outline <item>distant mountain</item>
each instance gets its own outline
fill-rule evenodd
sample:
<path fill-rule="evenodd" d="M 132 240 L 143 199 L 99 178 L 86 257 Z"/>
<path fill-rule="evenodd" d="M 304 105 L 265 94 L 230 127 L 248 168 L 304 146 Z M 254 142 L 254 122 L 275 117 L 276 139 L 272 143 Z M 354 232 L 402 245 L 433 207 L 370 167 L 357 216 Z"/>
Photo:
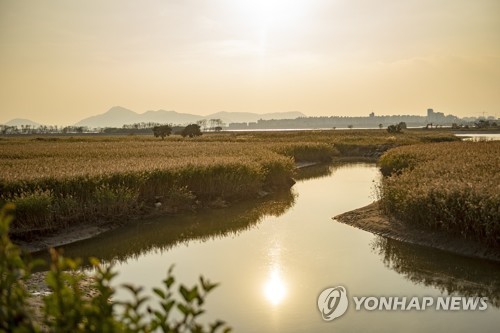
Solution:
<path fill-rule="evenodd" d="M 121 127 L 125 124 L 130 124 L 139 122 L 141 121 L 137 121 L 139 115 L 133 111 L 119 106 L 115 106 L 110 109 L 106 112 L 102 114 L 86 118 L 76 123 L 74 126 L 85 126 L 93 128 L 96 127 Z"/>
<path fill-rule="evenodd" d="M 4 124 L 5 125 L 10 126 L 14 126 L 21 127 L 21 125 L 29 125 L 32 127 L 38 127 L 42 125 L 40 124 L 27 119 L 16 118 L 14 119 L 13 119 Z"/>
<path fill-rule="evenodd" d="M 201 116 L 184 113 L 180 113 L 173 111 L 157 110 L 159 111 L 148 111 L 140 115 L 141 121 L 144 122 L 154 122 L 163 123 L 167 122 L 168 123 L 179 124 L 192 123 L 204 118 Z"/>
<path fill-rule="evenodd" d="M 294 119 L 298 117 L 305 117 L 305 115 L 299 112 L 289 112 L 261 114 L 244 112 L 228 112 L 224 111 L 211 114 L 207 116 L 203 116 L 173 111 L 160 110 L 156 111 L 147 111 L 141 114 L 137 113 L 133 111 L 116 105 L 106 112 L 102 114 L 86 118 L 78 122 L 73 126 L 87 126 L 92 128 L 101 127 L 121 127 L 126 124 L 155 122 L 160 123 L 184 124 L 193 123 L 199 120 L 206 119 L 222 119 L 224 123 L 228 124 L 234 122 L 255 122 L 260 119 L 268 120 L 273 119 Z"/>

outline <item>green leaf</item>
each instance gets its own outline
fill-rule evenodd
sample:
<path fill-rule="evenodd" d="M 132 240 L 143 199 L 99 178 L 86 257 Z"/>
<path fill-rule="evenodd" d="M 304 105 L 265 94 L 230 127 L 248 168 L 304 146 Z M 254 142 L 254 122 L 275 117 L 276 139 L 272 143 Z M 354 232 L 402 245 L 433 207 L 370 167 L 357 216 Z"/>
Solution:
<path fill-rule="evenodd" d="M 171 310 L 171 309 L 175 304 L 176 302 L 173 300 L 170 301 L 165 303 L 161 303 L 161 305 L 164 310 L 165 314 L 168 314 Z"/>
<path fill-rule="evenodd" d="M 187 288 L 182 285 L 179 288 L 179 290 L 182 296 L 186 302 L 189 302 L 189 292 Z"/>
<path fill-rule="evenodd" d="M 188 295 L 189 299 L 188 302 L 192 302 L 195 299 L 199 297 L 198 288 L 196 285 L 192 290 L 190 290 Z"/>
<path fill-rule="evenodd" d="M 217 320 L 216 322 L 210 325 L 211 329 L 211 332 L 214 332 L 219 328 L 225 324 L 226 323 L 220 320 Z"/>
<path fill-rule="evenodd" d="M 196 317 L 206 312 L 205 311 L 205 310 L 200 309 L 200 310 L 193 312 L 193 316 Z"/>
<path fill-rule="evenodd" d="M 191 312 L 191 311 L 188 307 L 183 304 L 179 303 L 177 306 L 180 311 L 186 316 L 188 316 Z"/>
<path fill-rule="evenodd" d="M 170 276 L 165 280 L 164 281 L 164 282 L 167 287 L 168 288 L 169 288 L 173 285 L 175 281 L 174 277 Z"/>
<path fill-rule="evenodd" d="M 153 292 L 161 298 L 164 299 L 166 299 L 166 295 L 164 291 L 158 288 L 153 288 Z"/>
<path fill-rule="evenodd" d="M 132 294 L 136 295 L 140 292 L 141 292 L 143 288 L 141 287 L 136 287 L 131 284 L 124 283 L 126 284 L 122 284 L 122 287 L 130 291 Z"/>

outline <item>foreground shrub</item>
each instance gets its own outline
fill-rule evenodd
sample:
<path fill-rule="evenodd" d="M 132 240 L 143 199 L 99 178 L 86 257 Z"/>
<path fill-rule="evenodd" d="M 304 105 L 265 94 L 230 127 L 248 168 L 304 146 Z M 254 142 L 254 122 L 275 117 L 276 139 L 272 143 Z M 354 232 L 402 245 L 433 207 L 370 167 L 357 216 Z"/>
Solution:
<path fill-rule="evenodd" d="M 90 298 L 85 296 L 81 288 L 82 275 L 75 272 L 79 267 L 79 261 L 66 258 L 52 248 L 50 268 L 46 281 L 52 293 L 44 297 L 44 306 L 40 309 L 44 319 L 43 326 L 36 322 L 28 306 L 30 297 L 24 284 L 29 278 L 33 264 L 26 263 L 22 258 L 18 247 L 12 244 L 8 236 L 8 229 L 12 219 L 11 212 L 14 206 L 7 206 L 0 211 L 0 332 L 7 332 L 140 332 L 212 332 L 223 331 L 227 333 L 230 329 L 220 320 L 208 325 L 200 324 L 199 319 L 204 312 L 203 306 L 207 296 L 217 285 L 212 283 L 201 277 L 198 285 L 188 288 L 181 284 L 178 288 L 178 298 L 174 292 L 175 279 L 170 268 L 161 288 L 153 288 L 157 303 L 154 309 L 145 304 L 149 297 L 142 296 L 142 288 L 129 285 L 123 285 L 133 296 L 131 301 L 123 302 L 112 301 L 116 290 L 111 285 L 111 281 L 116 275 L 111 266 L 102 266 L 96 258 L 90 260 L 94 268 L 93 287 L 97 292 L 95 296 Z"/>
<path fill-rule="evenodd" d="M 500 174 L 497 169 L 500 164 L 500 142 L 465 142 L 428 144 L 400 147 L 386 153 L 379 162 L 385 177 L 382 181 L 380 189 L 381 203 L 386 212 L 404 222 L 444 230 L 468 238 L 472 238 L 493 246 L 500 246 Z"/>

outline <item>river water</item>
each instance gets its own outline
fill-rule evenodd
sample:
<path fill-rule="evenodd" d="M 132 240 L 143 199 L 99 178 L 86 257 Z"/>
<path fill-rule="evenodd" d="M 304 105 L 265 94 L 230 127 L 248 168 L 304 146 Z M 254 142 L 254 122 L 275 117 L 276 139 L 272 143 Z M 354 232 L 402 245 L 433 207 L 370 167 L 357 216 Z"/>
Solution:
<path fill-rule="evenodd" d="M 498 133 L 489 133 L 485 134 L 481 133 L 474 133 L 464 134 L 460 133 L 462 134 L 454 134 L 459 137 L 460 137 L 465 141 L 499 141 L 500 139 L 500 134 Z"/>
<path fill-rule="evenodd" d="M 364 206 L 375 200 L 374 187 L 381 175 L 374 164 L 351 163 L 327 166 L 317 166 L 304 169 L 292 191 L 271 197 L 201 213 L 136 222 L 93 239 L 66 246 L 65 253 L 70 256 L 96 256 L 107 262 L 113 262 L 119 274 L 115 285 L 125 282 L 143 286 L 148 290 L 160 284 L 170 266 L 175 263 L 174 275 L 189 287 L 194 284 L 200 274 L 221 285 L 207 298 L 205 320 L 224 319 L 237 332 L 385 332 L 389 331 L 422 332 L 450 331 L 454 332 L 487 331 L 497 332 L 500 325 L 500 264 L 458 256 L 439 251 L 386 239 L 335 221 L 332 216 Z M 480 296 L 489 298 L 487 311 L 437 311 L 432 308 L 422 311 L 356 311 L 352 296 L 438 297 L 450 294 L 461 296 Z M 317 299 L 323 289 L 342 285 L 347 291 L 350 306 L 344 315 L 329 322 L 323 320 L 317 305 Z M 118 298 L 127 297 L 119 292 Z"/>

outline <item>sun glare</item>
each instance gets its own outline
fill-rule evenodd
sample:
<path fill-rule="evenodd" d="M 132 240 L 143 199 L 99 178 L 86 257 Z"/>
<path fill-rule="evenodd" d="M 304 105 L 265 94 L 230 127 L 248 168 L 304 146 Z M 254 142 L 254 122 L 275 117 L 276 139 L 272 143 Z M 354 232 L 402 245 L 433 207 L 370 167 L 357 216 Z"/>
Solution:
<path fill-rule="evenodd" d="M 286 295 L 286 286 L 278 268 L 274 267 L 270 273 L 269 279 L 267 281 L 264 287 L 264 293 L 268 301 L 273 305 L 277 305 L 282 302 Z"/>
<path fill-rule="evenodd" d="M 245 28 L 249 34 L 253 36 L 259 50 L 258 53 L 262 56 L 267 55 L 271 43 L 277 43 L 285 38 L 292 28 L 300 28 L 301 21 L 301 17 L 304 13 L 308 3 L 307 1 L 299 0 L 254 0 L 252 1 L 238 1 L 237 3 L 240 20 L 238 20 Z"/>

